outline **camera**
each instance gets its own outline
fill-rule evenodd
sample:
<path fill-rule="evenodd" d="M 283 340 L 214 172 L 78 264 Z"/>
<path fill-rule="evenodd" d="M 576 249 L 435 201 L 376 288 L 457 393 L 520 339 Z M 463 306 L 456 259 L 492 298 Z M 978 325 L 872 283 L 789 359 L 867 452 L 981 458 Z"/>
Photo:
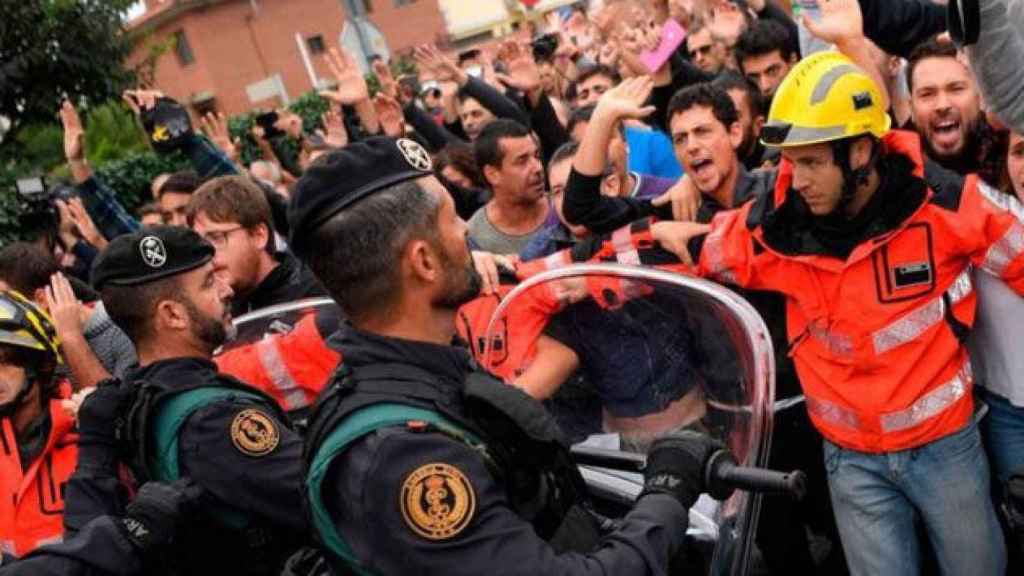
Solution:
<path fill-rule="evenodd" d="M 77 192 L 75 188 L 62 182 L 49 186 L 43 178 L 38 176 L 17 179 L 16 186 L 21 228 L 26 238 L 31 241 L 45 236 L 49 241 L 55 241 L 60 220 L 55 201 L 60 200 L 67 201 L 76 196 Z"/>
<path fill-rule="evenodd" d="M 554 56 L 559 44 L 559 36 L 555 33 L 549 33 L 537 37 L 532 41 L 531 46 L 533 54 L 535 60 L 540 61 L 548 61 Z"/>

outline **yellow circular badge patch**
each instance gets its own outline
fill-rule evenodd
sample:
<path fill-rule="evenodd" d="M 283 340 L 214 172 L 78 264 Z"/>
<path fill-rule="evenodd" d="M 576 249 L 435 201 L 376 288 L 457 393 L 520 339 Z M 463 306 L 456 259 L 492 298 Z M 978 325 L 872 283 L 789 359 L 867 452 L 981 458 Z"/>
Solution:
<path fill-rule="evenodd" d="M 280 440 L 280 434 L 274 421 L 263 412 L 256 409 L 247 409 L 237 414 L 231 425 L 231 436 L 234 446 L 241 452 L 249 456 L 258 457 L 266 455 L 276 448 Z"/>
<path fill-rule="evenodd" d="M 420 467 L 407 476 L 403 484 L 400 500 L 402 514 L 408 526 L 417 534 L 429 540 L 443 540 L 453 537 L 466 528 L 473 516 L 475 509 L 475 496 L 472 486 L 466 476 L 456 467 L 442 463 L 432 463 Z"/>

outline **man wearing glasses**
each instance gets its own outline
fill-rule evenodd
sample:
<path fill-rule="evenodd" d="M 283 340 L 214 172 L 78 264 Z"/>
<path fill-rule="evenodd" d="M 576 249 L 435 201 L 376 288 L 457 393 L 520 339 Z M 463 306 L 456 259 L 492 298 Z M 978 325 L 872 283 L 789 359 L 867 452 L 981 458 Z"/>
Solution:
<path fill-rule="evenodd" d="M 232 305 L 232 314 L 237 315 L 268 306 L 326 294 L 319 282 L 295 257 L 285 250 L 278 251 L 270 208 L 265 195 L 255 183 L 242 176 L 225 176 L 210 180 L 196 191 L 189 202 L 187 215 L 189 225 L 217 249 L 213 262 L 215 271 L 227 280 L 235 295 Z"/>

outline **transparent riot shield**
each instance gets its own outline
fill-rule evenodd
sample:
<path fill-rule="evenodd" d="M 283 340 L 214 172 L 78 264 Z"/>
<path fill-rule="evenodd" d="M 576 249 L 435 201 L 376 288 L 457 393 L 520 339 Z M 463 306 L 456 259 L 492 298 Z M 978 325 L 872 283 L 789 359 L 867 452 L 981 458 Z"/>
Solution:
<path fill-rule="evenodd" d="M 761 317 L 744 299 L 718 284 L 662 270 L 614 264 L 580 264 L 544 272 L 516 286 L 498 304 L 475 353 L 481 364 L 545 401 L 574 442 L 618 452 L 624 457 L 642 455 L 656 437 L 683 428 L 698 429 L 724 442 L 742 466 L 765 467 L 770 442 L 774 388 L 774 357 L 770 338 Z M 751 570 L 760 496 L 738 490 L 722 503 L 703 496 L 690 512 L 689 536 L 704 545 L 710 575 L 741 575 Z M 643 487 L 640 473 L 583 465 L 582 471 L 595 498 L 607 502 L 633 501 Z"/>
<path fill-rule="evenodd" d="M 268 335 L 289 333 L 302 317 L 324 308 L 336 308 L 336 304 L 329 298 L 324 297 L 306 299 L 288 303 L 271 306 L 256 310 L 234 318 L 235 335 L 219 350 L 218 354 L 257 342 Z"/>

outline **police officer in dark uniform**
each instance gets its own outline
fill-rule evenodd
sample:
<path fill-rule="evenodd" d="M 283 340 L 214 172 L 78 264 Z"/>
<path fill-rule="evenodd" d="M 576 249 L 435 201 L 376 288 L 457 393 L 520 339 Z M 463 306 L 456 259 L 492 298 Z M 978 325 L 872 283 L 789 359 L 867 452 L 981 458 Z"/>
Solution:
<path fill-rule="evenodd" d="M 285 560 L 305 539 L 306 526 L 301 505 L 301 440 L 273 399 L 233 378 L 218 373 L 210 358 L 231 330 L 230 304 L 231 290 L 213 271 L 214 248 L 190 229 L 160 225 L 114 239 L 94 264 L 93 280 L 113 321 L 131 338 L 138 352 L 140 367 L 128 373 L 122 386 L 128 386 L 130 399 L 113 401 L 124 405 L 117 418 L 126 422 L 117 435 L 121 440 L 121 450 L 138 482 L 153 480 L 169 483 L 187 476 L 206 491 L 210 500 L 201 517 L 176 534 L 176 553 L 168 555 L 161 569 L 174 574 L 278 574 Z M 98 515 L 111 512 L 102 508 L 101 490 L 83 489 L 79 481 L 78 494 L 91 494 Z M 81 502 L 71 505 L 76 525 L 90 520 Z M 98 486 L 102 478 L 90 479 Z"/>
<path fill-rule="evenodd" d="M 457 306 L 477 296 L 481 286 L 466 244 L 467 229 L 445 188 L 432 176 L 430 155 L 413 140 L 374 138 L 328 154 L 308 169 L 298 184 L 289 209 L 292 248 L 322 280 L 349 320 L 329 342 L 343 353 L 343 363 L 318 403 L 306 441 L 306 495 L 316 538 L 328 552 L 335 573 L 408 574 L 664 574 L 683 544 L 690 508 L 704 488 L 702 472 L 717 443 L 692 431 L 657 441 L 649 452 L 644 491 L 630 512 L 618 522 L 599 523 L 587 507 L 585 486 L 553 420 L 535 400 L 480 371 L 463 348 L 451 346 Z"/>

